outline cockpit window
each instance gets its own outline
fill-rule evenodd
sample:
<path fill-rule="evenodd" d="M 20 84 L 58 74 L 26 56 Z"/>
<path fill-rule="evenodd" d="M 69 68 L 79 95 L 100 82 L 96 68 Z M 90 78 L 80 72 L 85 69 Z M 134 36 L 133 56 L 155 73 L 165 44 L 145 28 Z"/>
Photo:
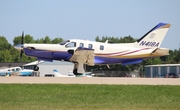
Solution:
<path fill-rule="evenodd" d="M 70 42 L 70 43 L 65 46 L 65 47 L 69 48 L 70 47 L 76 47 L 76 42 Z"/>
<path fill-rule="evenodd" d="M 59 43 L 60 45 L 64 45 L 68 43 L 69 42 L 71 41 L 67 40 Z"/>

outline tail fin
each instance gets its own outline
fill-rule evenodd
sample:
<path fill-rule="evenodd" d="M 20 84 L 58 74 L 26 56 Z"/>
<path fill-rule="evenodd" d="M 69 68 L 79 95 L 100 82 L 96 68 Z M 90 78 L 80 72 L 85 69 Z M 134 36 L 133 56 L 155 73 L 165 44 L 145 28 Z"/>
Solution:
<path fill-rule="evenodd" d="M 137 41 L 135 44 L 135 47 L 141 47 L 139 48 L 143 47 L 154 48 L 159 48 L 167 32 L 171 25 L 167 23 L 160 23 L 157 25 L 148 32 L 138 40 Z"/>
<path fill-rule="evenodd" d="M 58 72 L 58 70 L 54 69 L 53 72 Z"/>
<path fill-rule="evenodd" d="M 62 75 L 57 71 L 59 70 L 54 69 L 53 71 L 55 75 L 56 76 Z"/>

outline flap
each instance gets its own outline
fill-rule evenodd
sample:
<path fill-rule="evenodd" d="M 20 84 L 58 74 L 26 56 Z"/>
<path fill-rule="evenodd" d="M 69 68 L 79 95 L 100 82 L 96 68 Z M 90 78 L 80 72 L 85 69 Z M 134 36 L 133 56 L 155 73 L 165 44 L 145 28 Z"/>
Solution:
<path fill-rule="evenodd" d="M 93 66 L 94 64 L 94 58 L 95 54 L 94 53 L 94 49 L 84 48 L 80 47 L 79 46 L 69 60 L 72 62 L 80 62 L 78 63 L 82 62 L 81 63 Z"/>

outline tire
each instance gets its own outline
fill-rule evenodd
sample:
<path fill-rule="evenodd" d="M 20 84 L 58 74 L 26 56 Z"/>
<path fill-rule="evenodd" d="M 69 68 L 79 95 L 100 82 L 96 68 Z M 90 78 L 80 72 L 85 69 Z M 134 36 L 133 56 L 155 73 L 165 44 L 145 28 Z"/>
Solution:
<path fill-rule="evenodd" d="M 74 75 L 77 75 L 77 69 L 74 69 L 73 71 Z"/>
<path fill-rule="evenodd" d="M 39 69 L 40 68 L 36 65 L 35 67 L 34 65 L 34 71 L 38 71 Z"/>
<path fill-rule="evenodd" d="M 78 75 L 82 75 L 82 73 L 78 73 L 76 68 L 75 70 L 74 68 L 73 72 L 75 76 L 76 75 L 77 76 Z"/>

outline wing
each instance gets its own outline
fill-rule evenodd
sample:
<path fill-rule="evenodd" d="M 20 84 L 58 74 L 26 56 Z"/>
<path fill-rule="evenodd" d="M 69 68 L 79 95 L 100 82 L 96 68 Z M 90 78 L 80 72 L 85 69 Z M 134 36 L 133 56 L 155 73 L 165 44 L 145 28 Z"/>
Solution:
<path fill-rule="evenodd" d="M 78 48 L 77 48 L 75 52 L 73 54 L 69 60 L 72 62 L 76 62 L 86 64 L 92 66 L 94 66 L 94 58 L 95 54 L 94 53 L 94 49 L 84 48 L 80 47 Z"/>

